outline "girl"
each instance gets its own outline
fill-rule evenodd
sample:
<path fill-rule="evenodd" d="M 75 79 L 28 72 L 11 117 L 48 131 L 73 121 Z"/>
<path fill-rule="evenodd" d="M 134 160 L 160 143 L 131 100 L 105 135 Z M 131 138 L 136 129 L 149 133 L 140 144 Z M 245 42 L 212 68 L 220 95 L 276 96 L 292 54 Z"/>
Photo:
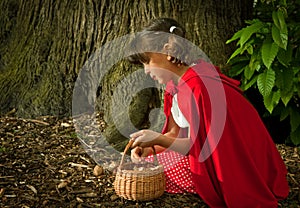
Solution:
<path fill-rule="evenodd" d="M 185 30 L 175 20 L 167 18 L 160 18 L 152 21 L 144 30 L 139 33 L 132 43 L 133 54 L 128 59 L 133 63 L 140 63 L 144 65 L 145 72 L 161 84 L 166 84 L 164 99 L 164 111 L 166 119 L 162 134 L 151 130 L 144 129 L 130 135 L 134 142 L 132 146 L 131 156 L 134 162 L 152 154 L 152 147 L 155 147 L 160 162 L 164 164 L 167 181 L 166 191 L 173 193 L 181 193 L 185 192 L 196 193 L 211 207 L 247 207 L 251 208 L 260 207 L 278 207 L 278 200 L 288 197 L 289 189 L 286 178 L 287 170 L 273 141 L 255 109 L 244 97 L 238 86 L 239 82 L 227 77 L 206 60 L 201 59 L 195 60 L 195 55 L 191 46 L 184 41 Z"/>

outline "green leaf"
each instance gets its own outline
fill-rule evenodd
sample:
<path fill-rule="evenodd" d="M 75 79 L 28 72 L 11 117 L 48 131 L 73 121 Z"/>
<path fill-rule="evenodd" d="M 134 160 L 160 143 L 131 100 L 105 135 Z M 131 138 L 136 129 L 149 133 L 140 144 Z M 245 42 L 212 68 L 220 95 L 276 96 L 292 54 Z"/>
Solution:
<path fill-rule="evenodd" d="M 241 52 L 244 50 L 242 49 L 244 48 L 240 47 L 239 48 L 238 47 L 230 57 L 227 62 L 228 64 L 231 60 L 232 59 L 238 55 L 242 53 Z"/>
<path fill-rule="evenodd" d="M 294 49 L 295 51 L 294 60 L 300 60 L 300 47 L 296 47 L 298 48 Z M 300 33 L 300 27 L 299 29 L 299 35 Z"/>
<path fill-rule="evenodd" d="M 266 97 L 270 95 L 273 87 L 274 87 L 275 81 L 275 73 L 271 68 L 264 71 L 264 72 L 258 75 L 257 84 L 259 91 L 263 96 L 264 97 Z"/>
<path fill-rule="evenodd" d="M 292 59 L 292 48 L 290 44 L 288 44 L 287 47 L 287 49 L 285 50 L 281 48 L 280 47 L 277 55 L 278 62 L 279 61 L 283 66 L 288 67 L 288 66 Z"/>
<path fill-rule="evenodd" d="M 293 69 L 289 68 L 280 68 L 275 71 L 276 73 L 276 86 L 282 90 L 287 92 L 292 90 L 293 86 L 293 82 L 292 81 L 294 77 L 294 74 Z"/>
<path fill-rule="evenodd" d="M 252 52 L 253 54 L 253 48 L 251 44 L 255 41 L 251 40 L 244 45 L 242 47 L 243 50 L 241 52 L 242 55 L 245 51 L 249 52 L 247 53 L 251 55 Z M 251 49 L 252 47 L 252 51 Z"/>
<path fill-rule="evenodd" d="M 281 0 L 280 3 L 284 8 L 283 8 L 284 10 L 286 6 L 287 8 L 287 2 L 286 1 L 288 0 Z"/>
<path fill-rule="evenodd" d="M 284 49 L 286 49 L 288 43 L 288 39 L 287 34 L 281 33 L 281 32 L 273 23 L 272 28 L 272 37 L 275 43 L 280 47 Z"/>
<path fill-rule="evenodd" d="M 290 114 L 290 119 L 291 131 L 295 131 L 300 125 L 300 113 L 298 111 L 294 110 L 292 110 L 292 112 Z"/>
<path fill-rule="evenodd" d="M 241 89 L 245 91 L 249 89 L 251 87 L 257 82 L 258 76 L 259 75 L 257 75 L 253 77 L 250 81 L 245 84 L 244 83 L 241 87 Z"/>
<path fill-rule="evenodd" d="M 282 41 L 284 45 L 284 49 L 286 49 L 288 42 L 288 34 L 283 32 L 281 32 L 280 35 Z"/>
<path fill-rule="evenodd" d="M 229 43 L 234 41 L 241 37 L 243 30 L 242 28 L 241 30 L 237 31 L 232 37 L 233 38 L 231 38 L 225 42 L 227 43 L 225 44 L 229 44 Z"/>
<path fill-rule="evenodd" d="M 287 106 L 287 105 L 293 96 L 294 94 L 294 93 L 291 89 L 291 91 L 283 93 L 281 91 L 281 99 L 285 106 Z"/>
<path fill-rule="evenodd" d="M 242 47 L 246 42 L 247 42 L 252 35 L 253 34 L 257 32 L 262 28 L 264 27 L 264 24 L 260 21 L 258 21 L 252 24 L 253 25 L 247 26 L 248 27 L 242 29 L 242 31 L 239 43 Z"/>
<path fill-rule="evenodd" d="M 261 69 L 260 60 L 258 60 L 259 57 L 255 54 L 254 53 L 251 57 L 249 64 L 250 69 L 254 71 L 257 70 L 255 71 L 259 71 L 260 67 Z"/>
<path fill-rule="evenodd" d="M 251 45 L 250 44 L 247 48 L 247 50 L 248 54 L 252 55 L 253 53 L 253 46 Z"/>
<path fill-rule="evenodd" d="M 278 10 L 277 13 L 278 20 L 279 22 L 280 28 L 279 28 L 281 32 L 287 34 L 287 26 L 285 20 L 284 14 L 282 10 Z"/>
<path fill-rule="evenodd" d="M 295 86 L 298 97 L 300 97 L 300 86 L 299 82 L 300 84 L 300 80 L 296 85 L 297 86 Z"/>
<path fill-rule="evenodd" d="M 290 108 L 286 107 L 287 108 L 282 108 L 280 112 L 280 121 L 282 121 L 286 119 L 289 115 L 290 111 Z"/>
<path fill-rule="evenodd" d="M 245 56 L 239 56 L 237 57 L 236 57 L 230 61 L 230 68 L 226 70 L 227 75 L 231 77 L 234 77 L 240 74 L 244 71 L 244 68 L 248 65 L 249 61 L 249 57 Z"/>
<path fill-rule="evenodd" d="M 233 65 L 237 64 L 244 63 L 244 65 L 247 65 L 249 62 L 250 58 L 246 56 L 240 56 L 236 57 L 230 61 L 230 64 Z"/>
<path fill-rule="evenodd" d="M 294 77 L 294 73 L 292 69 L 288 68 L 284 68 L 282 69 L 276 70 L 276 85 L 280 90 L 281 99 L 285 106 L 287 106 L 288 103 L 292 97 L 294 93 L 293 81 L 292 81 Z"/>
<path fill-rule="evenodd" d="M 271 114 L 275 106 L 279 103 L 280 97 L 280 91 L 275 91 L 277 92 L 271 92 L 269 96 L 264 97 L 264 104 L 267 110 L 268 110 Z"/>
<path fill-rule="evenodd" d="M 275 25 L 278 29 L 280 29 L 280 25 L 278 17 L 277 11 L 274 10 L 272 13 L 272 18 Z"/>
<path fill-rule="evenodd" d="M 244 71 L 245 64 L 243 63 L 239 63 L 237 64 L 233 66 L 232 66 L 230 70 L 228 70 L 228 74 L 231 78 L 232 77 L 236 76 L 240 74 Z"/>
<path fill-rule="evenodd" d="M 250 80 L 253 75 L 255 71 L 254 69 L 253 71 L 253 69 L 248 66 L 250 65 L 247 65 L 244 70 L 244 75 L 247 80 Z"/>
<path fill-rule="evenodd" d="M 296 130 L 291 132 L 291 141 L 294 143 L 292 144 L 299 145 L 300 143 L 300 128 L 299 126 Z"/>
<path fill-rule="evenodd" d="M 271 66 L 277 54 L 279 49 L 278 45 L 273 42 L 270 38 L 267 38 L 263 43 L 261 50 L 262 55 L 262 59 L 265 66 L 269 69 Z"/>

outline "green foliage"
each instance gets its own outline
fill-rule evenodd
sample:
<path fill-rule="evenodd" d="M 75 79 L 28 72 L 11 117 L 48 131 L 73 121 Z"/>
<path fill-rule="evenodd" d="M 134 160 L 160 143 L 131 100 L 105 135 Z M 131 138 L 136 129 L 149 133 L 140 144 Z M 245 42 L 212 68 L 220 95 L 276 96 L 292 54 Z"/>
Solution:
<path fill-rule="evenodd" d="M 262 95 L 265 108 L 265 115 L 271 116 L 280 115 L 281 121 L 289 118 L 290 124 L 290 137 L 288 139 L 296 145 L 300 145 L 300 105 L 299 101 L 300 95 L 300 22 L 300 12 L 298 8 L 300 7 L 300 0 L 294 0 L 286 2 L 285 0 L 260 0 L 255 6 L 255 19 L 247 21 L 247 26 L 235 33 L 226 43 L 236 42 L 236 49 L 228 60 L 228 64 L 231 66 L 228 75 L 237 78 L 241 80 L 241 88 L 246 91 L 250 88 L 257 90 Z"/>

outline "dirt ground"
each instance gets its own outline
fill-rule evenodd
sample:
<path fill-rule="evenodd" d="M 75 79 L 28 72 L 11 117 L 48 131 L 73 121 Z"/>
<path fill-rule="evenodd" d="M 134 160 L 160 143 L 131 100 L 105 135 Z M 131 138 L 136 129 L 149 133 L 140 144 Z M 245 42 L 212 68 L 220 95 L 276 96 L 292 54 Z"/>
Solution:
<path fill-rule="evenodd" d="M 205 204 L 198 196 L 189 194 L 169 194 L 165 193 L 158 199 L 147 202 L 138 202 L 126 200 L 121 198 L 116 195 L 113 187 L 114 175 L 111 171 L 105 170 L 97 176 L 94 173 L 95 162 L 86 152 L 77 138 L 71 119 L 59 119 L 55 117 L 45 117 L 34 119 L 25 119 L 13 117 L 1 117 L 0 123 L 0 207 L 24 208 L 39 207 L 104 207 L 167 207 L 182 207 L 186 208 L 191 207 L 207 207 Z M 279 207 L 300 207 L 300 164 L 299 149 L 297 148 L 280 144 L 276 146 L 283 158 L 288 169 L 288 179 L 290 186 L 290 193 L 287 199 L 279 202 Z"/>

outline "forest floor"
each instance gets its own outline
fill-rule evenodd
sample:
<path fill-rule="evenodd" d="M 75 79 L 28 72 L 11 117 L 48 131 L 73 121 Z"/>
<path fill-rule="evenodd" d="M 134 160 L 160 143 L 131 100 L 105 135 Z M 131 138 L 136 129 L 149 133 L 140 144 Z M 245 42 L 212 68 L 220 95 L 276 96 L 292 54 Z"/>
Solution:
<path fill-rule="evenodd" d="M 94 175 L 94 168 L 97 164 L 94 161 L 86 152 L 77 138 L 72 123 L 72 119 L 60 119 L 53 117 L 45 117 L 34 119 L 25 119 L 13 117 L 1 117 L 0 122 L 0 207 L 22 208 L 41 207 L 105 207 L 155 207 L 162 207 L 166 208 L 171 207 L 182 207 L 186 208 L 191 207 L 207 207 L 205 204 L 198 196 L 190 194 L 171 194 L 165 193 L 158 199 L 146 202 L 138 202 L 126 200 L 117 196 L 113 188 L 114 174 L 110 171 L 104 169 L 103 173 Z M 300 164 L 299 149 L 294 147 L 278 144 L 277 147 L 288 169 L 288 179 L 290 186 L 290 193 L 287 199 L 279 202 L 279 207 L 300 207 Z"/>

